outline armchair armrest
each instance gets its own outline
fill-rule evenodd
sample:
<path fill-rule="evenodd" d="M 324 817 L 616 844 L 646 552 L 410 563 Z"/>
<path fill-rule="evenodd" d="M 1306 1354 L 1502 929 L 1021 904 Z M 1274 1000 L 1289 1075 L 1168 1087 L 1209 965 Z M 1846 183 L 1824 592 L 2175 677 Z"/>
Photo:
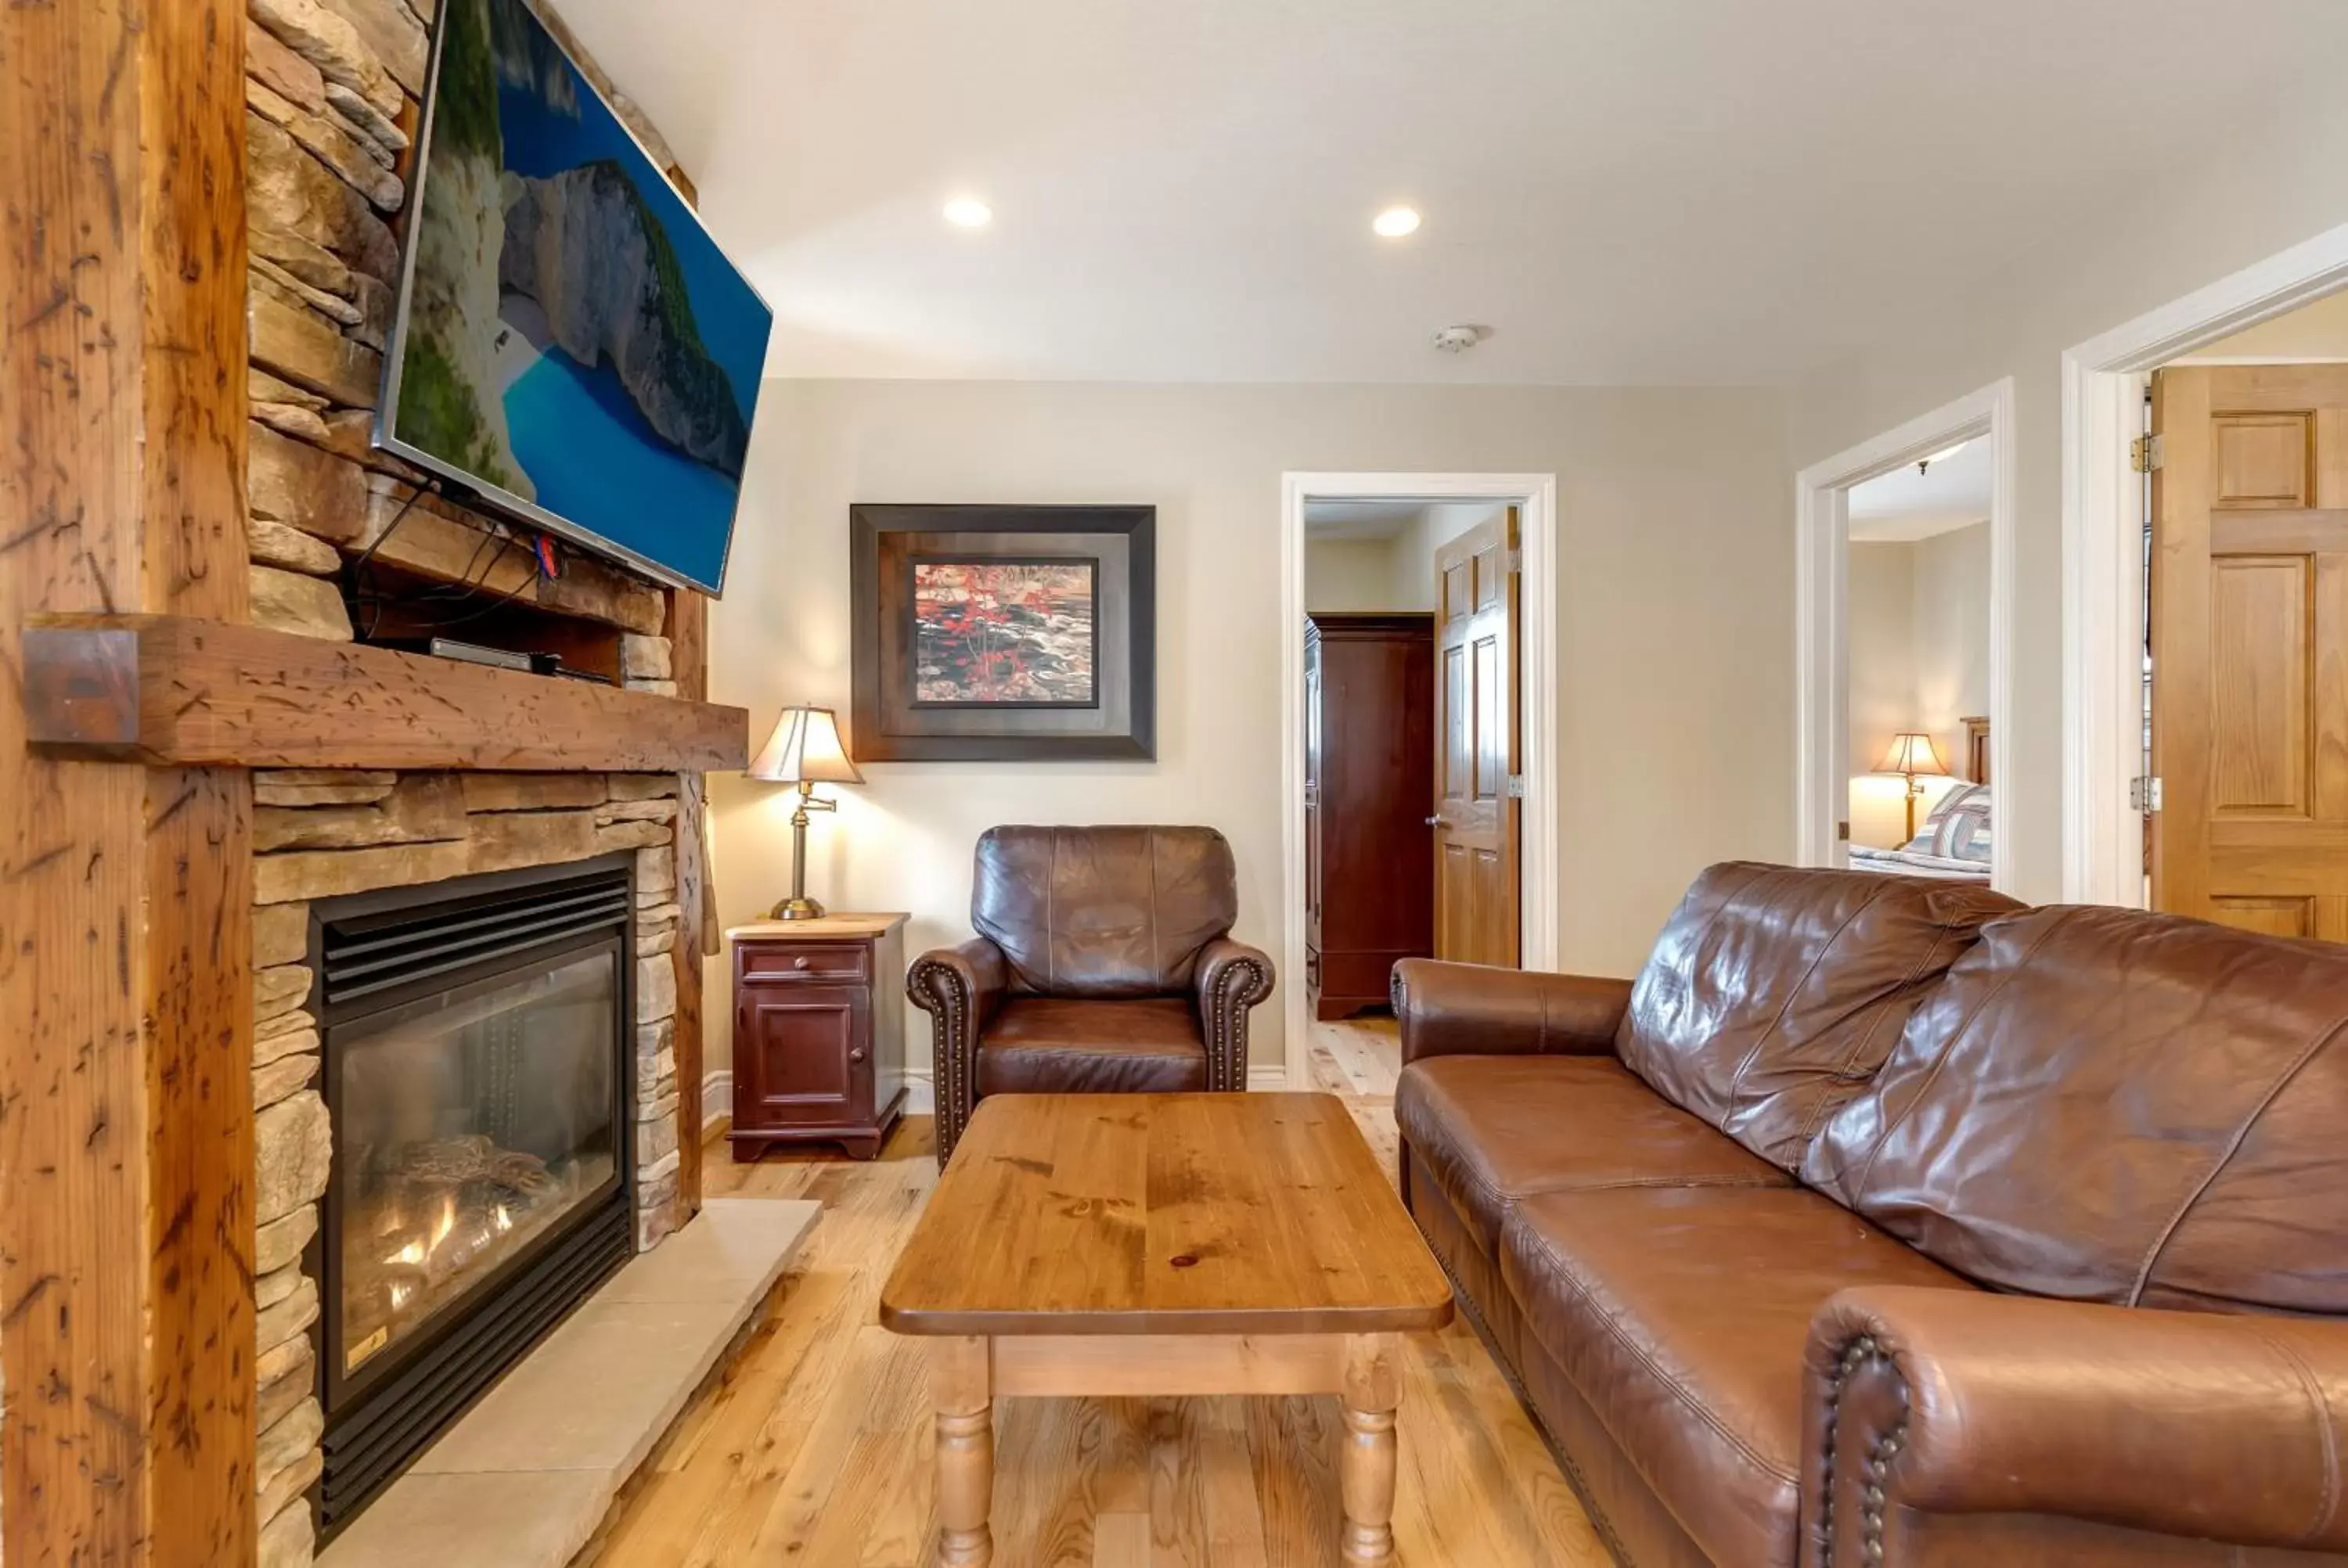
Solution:
<path fill-rule="evenodd" d="M 974 1109 L 976 1051 L 980 1036 L 1000 1005 L 1006 984 L 1006 964 L 1001 949 L 985 938 L 974 938 L 952 948 L 933 949 L 922 955 L 909 968 L 906 982 L 908 999 L 932 1017 L 936 1154 L 942 1168 Z"/>
<path fill-rule="evenodd" d="M 1215 1091 L 1234 1091 L 1245 1089 L 1248 1067 L 1248 1026 L 1250 1010 L 1270 997 L 1275 972 L 1269 958 L 1257 948 L 1225 937 L 1209 942 L 1198 955 L 1195 983 L 1197 1008 L 1209 1060 L 1209 1089 Z"/>
<path fill-rule="evenodd" d="M 1395 1011 L 1400 1022 L 1403 1063 L 1432 1056 L 1454 1054 L 1612 1054 L 1615 1032 L 1629 1007 L 1632 981 L 1511 969 L 1412 958 L 1396 963 L 1390 981 Z"/>
<path fill-rule="evenodd" d="M 2348 1450 L 2348 1322 L 2175 1312 L 1920 1287 L 1848 1289 L 1830 1299 L 1813 1320 L 1806 1358 L 1802 1562 L 1809 1568 L 1903 1562 L 1903 1539 L 1922 1515 L 2036 1513 L 2247 1547 L 2348 1551 L 2348 1503 L 2343 1501 L 2342 1455 Z"/>

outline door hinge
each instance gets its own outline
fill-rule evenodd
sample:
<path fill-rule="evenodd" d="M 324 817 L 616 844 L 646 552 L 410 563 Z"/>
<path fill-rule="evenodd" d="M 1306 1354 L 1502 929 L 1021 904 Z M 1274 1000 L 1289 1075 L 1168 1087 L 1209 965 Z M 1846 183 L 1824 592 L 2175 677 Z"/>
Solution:
<path fill-rule="evenodd" d="M 1848 843 L 1850 839 L 1850 824 L 1847 821 L 1838 822 L 1837 828 L 1837 842 L 1841 843 Z"/>
<path fill-rule="evenodd" d="M 1511 573 L 1519 573 L 1522 569 L 1522 550 L 1519 548 L 1509 548 L 1504 553 L 1503 566 L 1505 570 Z"/>
<path fill-rule="evenodd" d="M 2131 464 L 2133 471 L 2139 474 L 2148 474 L 2161 469 L 2165 463 L 2165 436 L 2160 435 L 2148 435 L 2137 438 L 2131 445 Z"/>
<path fill-rule="evenodd" d="M 2141 814 L 2157 813 L 2162 809 L 2162 780 L 2157 777 L 2138 776 L 2130 782 L 2130 804 L 2132 809 Z"/>
<path fill-rule="evenodd" d="M 1520 800 L 1526 798 L 1526 783 L 1524 775 L 1520 774 L 1513 774 L 1508 776 L 1506 790 L 1507 798 Z"/>

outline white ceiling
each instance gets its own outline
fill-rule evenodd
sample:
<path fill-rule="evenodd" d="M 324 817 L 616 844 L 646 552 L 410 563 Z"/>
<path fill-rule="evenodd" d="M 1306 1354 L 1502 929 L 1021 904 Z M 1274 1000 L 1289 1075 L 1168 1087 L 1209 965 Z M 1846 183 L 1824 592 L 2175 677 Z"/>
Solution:
<path fill-rule="evenodd" d="M 674 143 L 719 235 L 779 313 L 771 371 L 790 375 L 956 375 L 1076 379 L 1457 381 L 1586 384 L 1780 383 L 1862 348 L 1913 309 L 2142 193 L 2141 169 L 2224 155 L 2219 128 L 2250 126 L 2334 90 L 2348 36 L 2343 0 L 1980 0 L 1957 11 L 1915 0 L 553 0 Z M 1421 207 L 1426 227 L 1400 243 L 1373 239 L 1368 219 L 1395 200 Z M 940 221 L 942 201 L 965 191 L 993 204 L 994 226 L 973 234 Z M 1489 325 L 1490 341 L 1456 359 L 1431 349 L 1430 333 L 1454 322 Z"/>
<path fill-rule="evenodd" d="M 1950 457 L 1932 463 L 1921 474 L 1912 463 L 1852 488 L 1849 497 L 1849 538 L 1857 542 L 1913 541 L 1986 521 L 1991 515 L 1993 444 L 1978 438 Z"/>
<path fill-rule="evenodd" d="M 1415 500 L 1307 500 L 1304 504 L 1304 520 L 1307 536 L 1317 540 L 1385 540 L 1398 537 L 1427 510 L 1427 503 Z"/>

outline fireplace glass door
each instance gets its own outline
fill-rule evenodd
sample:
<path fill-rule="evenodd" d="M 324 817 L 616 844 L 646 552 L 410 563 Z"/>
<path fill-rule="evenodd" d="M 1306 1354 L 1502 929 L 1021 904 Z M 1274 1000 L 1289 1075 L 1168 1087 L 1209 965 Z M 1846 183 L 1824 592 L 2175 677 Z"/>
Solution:
<path fill-rule="evenodd" d="M 337 1033 L 334 1085 L 340 1235 L 328 1242 L 339 1247 L 340 1379 L 364 1382 L 366 1369 L 425 1332 L 438 1315 L 522 1254 L 578 1208 L 609 1194 L 621 1171 L 615 1073 L 619 944 L 608 942 L 541 968 L 500 975 L 354 1021 Z"/>

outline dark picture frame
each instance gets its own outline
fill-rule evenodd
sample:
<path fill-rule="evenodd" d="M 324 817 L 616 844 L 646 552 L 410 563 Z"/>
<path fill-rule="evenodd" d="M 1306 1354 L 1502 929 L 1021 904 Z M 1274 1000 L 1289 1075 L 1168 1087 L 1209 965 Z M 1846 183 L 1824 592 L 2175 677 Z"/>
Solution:
<path fill-rule="evenodd" d="M 858 505 L 851 506 L 852 706 L 849 749 L 856 762 L 1153 760 L 1155 755 L 1155 507 L 1145 506 Z M 1065 573 L 1025 580 L 1014 574 L 1063 566 L 1088 568 L 1088 595 L 1078 607 Z M 937 601 L 959 581 L 971 584 L 968 604 Z M 932 592 L 917 602 L 917 572 Z"/>

